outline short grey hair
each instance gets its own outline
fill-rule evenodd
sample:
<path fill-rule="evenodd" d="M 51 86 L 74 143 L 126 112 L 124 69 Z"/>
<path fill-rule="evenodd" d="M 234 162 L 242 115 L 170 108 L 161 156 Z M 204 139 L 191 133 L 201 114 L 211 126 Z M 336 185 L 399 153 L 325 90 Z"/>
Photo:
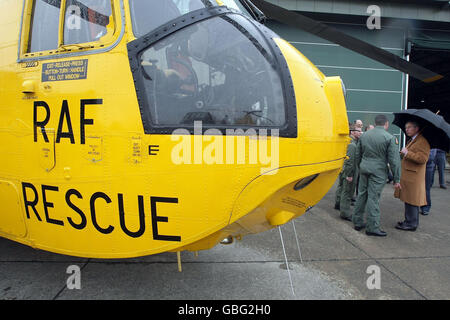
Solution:
<path fill-rule="evenodd" d="M 416 127 L 420 128 L 419 124 L 418 123 L 418 122 L 412 120 L 408 120 L 405 124 L 406 127 L 406 124 L 410 123 Z"/>

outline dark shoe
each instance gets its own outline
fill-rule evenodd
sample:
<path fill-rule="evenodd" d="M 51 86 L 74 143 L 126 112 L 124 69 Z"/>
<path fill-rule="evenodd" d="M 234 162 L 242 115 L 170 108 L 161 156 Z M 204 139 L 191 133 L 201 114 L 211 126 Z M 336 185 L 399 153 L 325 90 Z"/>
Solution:
<path fill-rule="evenodd" d="M 349 217 L 340 215 L 340 218 L 344 220 L 351 221 L 352 221 L 352 217 Z"/>
<path fill-rule="evenodd" d="M 407 231 L 415 231 L 416 229 L 416 227 L 408 226 L 407 224 L 403 223 L 401 224 L 399 224 L 395 226 L 395 228 L 400 230 Z"/>
<path fill-rule="evenodd" d="M 336 210 L 340 210 L 340 205 L 339 204 L 335 204 L 334 209 Z"/>
<path fill-rule="evenodd" d="M 371 232 L 366 230 L 366 235 L 371 236 L 377 236 L 382 237 L 387 236 L 387 233 L 383 231 L 381 229 Z"/>
<path fill-rule="evenodd" d="M 448 188 L 444 185 L 440 185 L 440 188 L 442 189 L 446 189 Z"/>
<path fill-rule="evenodd" d="M 365 228 L 367 226 L 365 224 L 361 226 L 356 226 L 355 224 L 354 229 L 357 231 L 359 231 Z"/>
<path fill-rule="evenodd" d="M 419 213 L 425 216 L 429 215 L 429 212 L 425 211 L 422 211 Z"/>

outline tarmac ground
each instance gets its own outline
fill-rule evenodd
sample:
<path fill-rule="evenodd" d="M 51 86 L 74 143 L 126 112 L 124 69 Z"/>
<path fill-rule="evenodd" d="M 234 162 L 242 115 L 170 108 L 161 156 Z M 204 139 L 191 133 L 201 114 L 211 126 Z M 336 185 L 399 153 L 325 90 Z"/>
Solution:
<path fill-rule="evenodd" d="M 381 228 L 389 234 L 386 238 L 370 237 L 362 231 L 354 231 L 352 223 L 340 219 L 338 211 L 333 209 L 335 185 L 326 195 L 318 205 L 304 215 L 285 225 L 257 235 L 248 236 L 229 245 L 218 245 L 209 251 L 201 251 L 197 258 L 192 252 L 181 252 L 183 272 L 178 272 L 176 253 L 167 253 L 139 258 L 118 260 L 82 259 L 36 250 L 0 237 L 0 300 L 21 299 L 69 300 L 73 299 L 104 300 L 132 299 L 173 300 L 220 300 L 359 299 L 393 299 L 397 300 L 450 299 L 450 187 L 446 190 L 437 187 L 437 175 L 431 193 L 433 206 L 429 216 L 420 216 L 420 225 L 416 232 L 401 231 L 394 228 L 397 222 L 403 220 L 404 204 L 393 197 L 393 184 L 386 184 L 381 199 Z M 71 282 L 70 266 L 78 266 L 80 270 L 79 287 L 67 284 Z M 283 251 L 284 245 L 288 261 L 287 268 Z"/>

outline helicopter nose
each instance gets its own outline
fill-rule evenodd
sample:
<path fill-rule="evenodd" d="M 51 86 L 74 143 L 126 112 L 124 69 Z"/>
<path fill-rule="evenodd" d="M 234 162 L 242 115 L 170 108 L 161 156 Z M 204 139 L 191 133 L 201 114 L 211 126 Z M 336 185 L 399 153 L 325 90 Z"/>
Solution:
<path fill-rule="evenodd" d="M 286 61 L 294 92 L 297 111 L 297 137 L 289 142 L 289 152 L 280 153 L 280 167 L 276 175 L 272 176 L 263 175 L 252 181 L 241 193 L 234 207 L 231 221 L 235 221 L 241 228 L 255 232 L 284 224 L 306 212 L 319 201 L 333 185 L 342 166 L 349 140 L 349 129 L 345 101 L 345 87 L 340 77 L 335 76 L 327 77 L 302 54 L 286 41 L 279 38 L 272 38 L 284 57 Z"/>
<path fill-rule="evenodd" d="M 345 156 L 348 139 L 349 129 L 345 98 L 346 90 L 342 79 L 338 76 L 325 76 L 316 66 L 294 47 L 286 41 L 280 38 L 274 38 L 273 40 L 282 53 L 287 63 L 295 94 L 297 108 L 298 128 L 298 138 L 302 146 L 301 154 L 302 164 L 314 163 L 319 161 L 332 160 Z"/>
<path fill-rule="evenodd" d="M 324 87 L 325 93 L 329 102 L 335 125 L 335 133 L 339 135 L 348 135 L 349 131 L 348 120 L 345 100 L 346 94 L 346 89 L 344 84 L 341 78 L 337 76 L 332 77 L 326 77 Z"/>

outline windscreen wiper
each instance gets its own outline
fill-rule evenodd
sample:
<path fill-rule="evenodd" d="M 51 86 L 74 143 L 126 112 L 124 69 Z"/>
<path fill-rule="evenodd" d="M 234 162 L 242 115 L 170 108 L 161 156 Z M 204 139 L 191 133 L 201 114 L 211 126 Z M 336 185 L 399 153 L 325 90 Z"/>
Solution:
<path fill-rule="evenodd" d="M 263 12 L 256 7 L 251 1 L 245 0 L 239 0 L 239 1 L 250 13 L 254 18 L 254 19 L 263 24 L 265 24 L 266 18 L 266 17 Z"/>

